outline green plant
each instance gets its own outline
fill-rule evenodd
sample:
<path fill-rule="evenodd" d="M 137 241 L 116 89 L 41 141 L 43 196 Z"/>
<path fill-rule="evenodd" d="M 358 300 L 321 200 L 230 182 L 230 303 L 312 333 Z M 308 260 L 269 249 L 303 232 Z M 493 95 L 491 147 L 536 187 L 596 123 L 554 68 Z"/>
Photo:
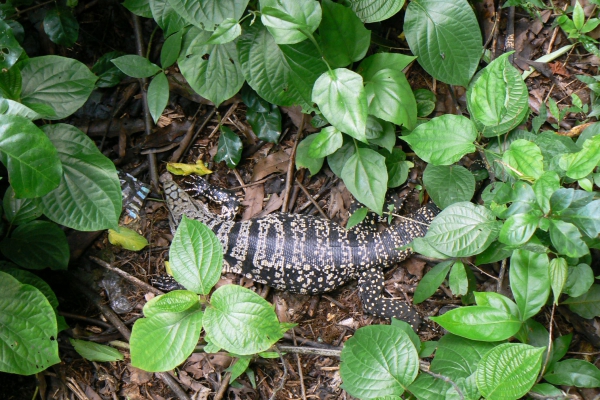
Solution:
<path fill-rule="evenodd" d="M 36 276 L 17 267 L 37 270 L 47 268 L 58 270 L 68 269 L 69 250 L 65 234 L 57 224 L 75 229 L 90 231 L 116 227 L 121 210 L 121 191 L 114 164 L 99 152 L 92 140 L 73 126 L 59 123 L 37 126 L 33 121 L 63 119 L 83 105 L 94 87 L 97 78 L 84 64 L 71 59 L 55 56 L 27 58 L 8 25 L 1 21 L 5 49 L 0 76 L 0 159 L 8 173 L 10 185 L 3 198 L 4 214 L 9 226 L 3 226 L 4 237 L 0 243 L 0 252 L 15 264 L 5 262 L 0 269 L 0 309 L 0 324 L 2 330 L 0 370 L 28 375 L 38 372 L 59 361 L 58 355 L 57 332 L 67 327 L 64 319 L 56 315 L 57 299 L 48 285 Z M 38 220 L 42 215 L 49 220 Z"/>
<path fill-rule="evenodd" d="M 570 18 L 565 14 L 561 15 L 555 20 L 555 24 L 561 27 L 568 36 L 569 39 L 574 39 L 581 43 L 586 50 L 600 57 L 600 51 L 597 45 L 598 42 L 587 34 L 595 29 L 600 23 L 600 19 L 596 18 L 589 18 L 586 22 L 584 11 L 578 0 L 572 10 L 572 18 Z"/>
<path fill-rule="evenodd" d="M 279 322 L 271 305 L 253 291 L 236 285 L 226 285 L 214 290 L 209 299 L 208 295 L 221 276 L 223 261 L 223 253 L 221 245 L 215 234 L 204 224 L 184 217 L 176 231 L 169 253 L 169 266 L 175 279 L 189 290 L 173 291 L 150 300 L 143 308 L 145 318 L 138 320 L 134 325 L 131 338 L 131 351 L 132 365 L 150 371 L 166 371 L 174 368 L 186 360 L 195 348 L 203 328 L 205 332 L 204 339 L 207 343 L 203 351 L 211 353 L 224 349 L 237 357 L 240 370 L 238 376 L 246 370 L 252 355 L 257 354 L 263 355 L 293 324 Z"/>

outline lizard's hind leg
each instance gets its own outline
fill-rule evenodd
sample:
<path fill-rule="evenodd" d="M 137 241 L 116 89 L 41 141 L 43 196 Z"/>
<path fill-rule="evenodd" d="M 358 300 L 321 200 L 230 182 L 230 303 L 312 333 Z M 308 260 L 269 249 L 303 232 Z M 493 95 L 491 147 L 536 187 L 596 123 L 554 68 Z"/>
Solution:
<path fill-rule="evenodd" d="M 414 330 L 418 329 L 422 321 L 415 309 L 410 304 L 397 300 L 386 298 L 381 295 L 384 287 L 384 274 L 382 269 L 374 267 L 366 270 L 362 272 L 358 280 L 359 288 L 359 294 L 365 311 L 373 315 L 384 318 L 394 318 L 402 320 L 410 324 Z"/>
<path fill-rule="evenodd" d="M 239 211 L 240 202 L 240 198 L 233 192 L 211 184 L 203 177 L 196 175 L 190 175 L 183 180 L 183 188 L 191 197 L 203 196 L 212 202 L 221 205 L 222 209 L 219 218 L 226 220 L 233 220 Z"/>

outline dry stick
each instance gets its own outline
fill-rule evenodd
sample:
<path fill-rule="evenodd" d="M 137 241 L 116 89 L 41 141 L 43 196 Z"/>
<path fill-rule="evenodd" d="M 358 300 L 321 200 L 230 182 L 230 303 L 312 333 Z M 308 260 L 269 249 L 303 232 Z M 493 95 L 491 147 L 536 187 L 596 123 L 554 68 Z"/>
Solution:
<path fill-rule="evenodd" d="M 281 212 L 288 212 L 288 206 L 293 180 L 293 175 L 295 159 L 297 146 L 304 129 L 305 119 L 306 114 L 302 114 L 302 118 L 301 121 L 290 157 L 288 167 L 286 181 L 286 186 L 284 198 L 282 205 Z"/>
<path fill-rule="evenodd" d="M 277 347 L 281 352 L 297 354 L 312 355 L 331 357 L 337 357 L 339 358 L 341 354 L 341 350 L 324 349 L 296 346 L 278 345 Z"/>
<path fill-rule="evenodd" d="M 319 212 L 325 219 L 329 219 L 328 217 L 320 206 L 317 201 L 315 201 L 308 191 L 300 181 L 296 180 L 296 183 L 301 189 L 314 206 L 316 207 Z"/>
<path fill-rule="evenodd" d="M 552 335 L 553 331 L 553 321 L 556 307 L 556 303 L 554 301 L 552 305 L 551 317 L 549 325 L 549 334 L 547 354 L 546 359 L 537 380 L 538 384 L 541 380 L 546 371 L 546 369 L 550 360 L 550 357 L 553 347 Z"/>
<path fill-rule="evenodd" d="M 143 289 L 153 293 L 157 295 L 161 295 L 165 293 L 164 292 L 148 284 L 137 278 L 118 268 L 112 266 L 108 263 L 94 256 L 91 256 L 88 258 L 100 266 L 111 271 L 116 273 L 122 277 Z"/>
<path fill-rule="evenodd" d="M 227 111 L 223 117 L 220 121 L 226 121 L 229 117 L 233 111 L 235 111 L 238 105 L 238 103 L 233 103 Z M 209 135 L 208 137 L 209 139 L 220 129 L 220 125 L 222 124 L 218 124 Z"/>
<path fill-rule="evenodd" d="M 218 391 L 215 395 L 213 399 L 214 400 L 221 400 L 224 396 L 229 386 L 229 384 L 231 377 L 231 373 L 227 372 L 224 377 L 220 387 Z"/>
<path fill-rule="evenodd" d="M 502 260 L 501 267 L 498 275 L 497 282 L 497 288 L 496 292 L 500 293 L 501 292 L 507 264 L 507 260 L 506 258 Z"/>
<path fill-rule="evenodd" d="M 146 135 L 150 135 L 153 123 L 151 117 L 148 105 L 146 87 L 148 83 L 147 78 L 141 78 L 139 81 L 140 85 L 140 89 L 142 96 L 142 100 L 144 112 L 145 131 Z M 142 32 L 141 23 L 139 17 L 131 12 L 133 23 L 134 31 L 136 42 L 136 51 L 139 56 L 143 57 L 145 56 Z M 150 170 L 151 180 L 153 188 L 159 193 L 158 178 L 158 169 L 155 154 L 151 154 L 148 154 L 148 159 Z"/>
<path fill-rule="evenodd" d="M 64 317 L 71 319 L 79 320 L 94 325 L 108 329 L 112 328 L 113 326 L 103 321 L 79 315 L 61 311 L 58 311 L 58 314 Z"/>
<path fill-rule="evenodd" d="M 280 350 L 279 350 L 277 346 L 274 346 L 274 349 L 279 355 L 284 371 L 279 387 L 274 390 L 269 400 L 273 400 L 276 398 L 276 394 L 281 390 L 282 390 L 284 386 L 287 379 L 288 373 L 287 365 Z"/>
<path fill-rule="evenodd" d="M 454 382 L 449 378 L 443 375 L 438 374 L 430 371 L 428 368 L 421 365 L 420 368 L 421 371 L 434 377 L 450 384 L 451 384 L 458 394 L 460 396 L 461 400 L 464 400 L 464 395 L 456 383 Z"/>
<path fill-rule="evenodd" d="M 304 382 L 303 371 L 299 355 L 295 353 L 295 358 L 296 358 L 299 377 L 301 388 L 301 396 L 303 400 L 306 400 L 306 391 Z M 292 334 L 294 341 L 294 346 L 297 346 L 296 337 L 295 338 L 295 333 L 292 329 Z"/>
<path fill-rule="evenodd" d="M 214 107 L 208 114 L 202 123 L 195 132 L 193 136 L 188 139 L 186 134 L 183 140 L 180 149 L 176 150 L 173 154 L 171 158 L 171 162 L 178 162 L 183 155 L 187 152 L 190 146 L 201 131 L 203 131 L 207 124 L 212 119 L 216 112 Z M 186 142 L 185 147 L 183 144 L 184 140 Z"/>

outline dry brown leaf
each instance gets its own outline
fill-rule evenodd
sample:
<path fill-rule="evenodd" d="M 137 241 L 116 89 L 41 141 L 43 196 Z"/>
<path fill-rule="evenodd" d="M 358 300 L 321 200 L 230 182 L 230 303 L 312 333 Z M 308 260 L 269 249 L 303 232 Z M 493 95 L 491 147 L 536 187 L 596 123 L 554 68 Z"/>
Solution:
<path fill-rule="evenodd" d="M 288 171 L 287 170 L 289 162 L 289 155 L 285 151 L 281 150 L 277 152 L 272 154 L 257 162 L 253 170 L 253 174 L 251 180 L 252 182 L 256 182 L 273 173 Z"/>
<path fill-rule="evenodd" d="M 565 66 L 560 62 L 556 62 L 552 63 L 549 63 L 550 68 L 553 74 L 557 75 L 561 75 L 567 77 L 571 77 L 570 73 L 566 70 Z"/>
<path fill-rule="evenodd" d="M 279 196 L 276 194 L 272 194 L 264 207 L 264 209 L 260 212 L 259 216 L 263 216 L 273 212 L 280 209 L 283 203 L 283 196 Z"/>
<path fill-rule="evenodd" d="M 242 220 L 247 220 L 258 214 L 262 211 L 263 206 L 264 192 L 264 185 L 262 184 L 251 186 L 246 188 L 245 198 L 242 202 L 243 205 L 247 207 L 243 213 Z"/>
<path fill-rule="evenodd" d="M 413 257 L 406 260 L 405 260 L 402 264 L 410 274 L 415 276 L 419 279 L 421 279 L 423 275 L 423 270 L 426 264 L 425 262 L 417 259 Z"/>

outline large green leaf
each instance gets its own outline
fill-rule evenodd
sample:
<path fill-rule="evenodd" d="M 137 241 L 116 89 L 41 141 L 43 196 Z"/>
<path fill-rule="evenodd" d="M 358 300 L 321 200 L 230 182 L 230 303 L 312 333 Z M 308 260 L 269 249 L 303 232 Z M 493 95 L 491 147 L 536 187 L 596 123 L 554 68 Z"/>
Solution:
<path fill-rule="evenodd" d="M 123 355 L 117 350 L 109 346 L 104 345 L 83 340 L 79 340 L 70 338 L 70 342 L 73 346 L 79 355 L 88 360 L 100 362 L 110 362 L 122 360 L 124 359 Z"/>
<path fill-rule="evenodd" d="M 178 313 L 193 309 L 198 309 L 199 305 L 199 297 L 196 293 L 186 290 L 175 290 L 168 293 L 156 297 L 150 300 L 144 305 L 143 310 L 144 316 L 148 319 L 160 314 Z"/>
<path fill-rule="evenodd" d="M 349 191 L 353 194 L 356 199 L 379 214 L 383 212 L 383 206 L 388 180 L 387 169 L 385 165 L 385 158 L 375 151 L 367 148 L 358 148 L 354 154 L 349 158 L 342 170 L 341 177 Z"/>
<path fill-rule="evenodd" d="M 91 231 L 116 227 L 122 210 L 122 197 L 120 185 L 114 164 L 98 150 L 93 141 L 86 135 L 73 126 L 65 124 L 46 125 L 42 128 L 56 148 L 63 166 L 63 171 L 59 187 L 42 198 L 42 204 L 45 215 L 55 222 L 78 230 Z"/>
<path fill-rule="evenodd" d="M 367 23 L 378 22 L 390 18 L 400 10 L 404 4 L 406 0 L 348 0 L 352 9 L 363 22 Z"/>
<path fill-rule="evenodd" d="M 343 145 L 343 136 L 339 130 L 332 126 L 323 128 L 316 136 L 309 146 L 308 156 L 314 158 L 321 158 L 332 154 Z"/>
<path fill-rule="evenodd" d="M 600 387 L 600 370 L 594 365 L 586 361 L 577 359 L 569 359 L 556 363 L 553 371 L 544 375 L 544 379 L 551 383 L 558 385 L 573 386 L 587 388 L 596 388 Z"/>
<path fill-rule="evenodd" d="M 5 256 L 20 266 L 29 269 L 43 269 L 47 267 L 57 270 L 63 269 L 67 269 L 69 258 L 69 248 L 65 234 L 56 224 L 46 221 L 31 221 L 31 222 L 18 226 L 12 233 L 10 237 L 3 240 L 0 244 L 0 249 Z"/>
<path fill-rule="evenodd" d="M 146 18 L 152 18 L 152 14 L 148 0 L 125 0 L 122 4 L 123 6 L 133 13 L 139 16 Z"/>
<path fill-rule="evenodd" d="M 576 226 L 588 236 L 591 238 L 597 237 L 600 233 L 600 200 L 596 200 L 589 203 L 583 207 L 572 209 L 571 208 L 566 210 L 561 214 L 561 218 L 565 221 L 573 223 Z"/>
<path fill-rule="evenodd" d="M 562 292 L 567 280 L 568 274 L 568 266 L 567 261 L 563 258 L 558 257 L 551 260 L 549 266 L 549 271 L 551 286 L 553 292 L 554 298 L 554 303 L 558 305 L 558 300 Z"/>
<path fill-rule="evenodd" d="M 24 117 L 15 115 L 0 115 L 0 160 L 8 170 L 10 182 L 18 198 L 34 198 L 44 195 L 57 187 L 60 181 L 62 166 L 56 149 L 46 135 L 34 124 Z"/>
<path fill-rule="evenodd" d="M 21 96 L 21 102 L 25 105 L 30 107 L 39 104 L 49 107 L 53 110 L 53 114 L 47 113 L 42 116 L 46 119 L 55 120 L 62 119 L 72 114 L 83 105 L 91 93 L 98 78 L 82 63 L 73 59 L 56 56 L 44 56 L 27 59 L 19 63 L 22 76 L 23 86 Z"/>
<path fill-rule="evenodd" d="M 77 20 L 74 16 L 71 8 L 59 6 L 51 9 L 45 15 L 43 23 L 45 33 L 47 34 L 51 41 L 57 44 L 68 47 L 74 45 L 78 37 L 79 29 L 79 24 Z"/>
<path fill-rule="evenodd" d="M 148 318 L 143 318 L 136 321 L 133 327 L 130 341 L 131 349 L 131 364 L 135 367 L 154 372 L 171 370 L 186 360 L 192 352 L 198 341 L 203 321 L 203 314 L 200 310 L 199 305 L 177 313 L 161 313 Z"/>
<path fill-rule="evenodd" d="M 591 319 L 597 316 L 600 316 L 600 285 L 594 284 L 587 293 L 577 297 L 571 297 L 564 301 L 564 304 L 568 304 L 571 311 L 572 311 L 587 319 Z"/>
<path fill-rule="evenodd" d="M 366 142 L 366 137 L 365 133 L 368 111 L 366 94 L 363 85 L 363 80 L 361 76 L 354 72 L 344 68 L 340 68 L 323 73 L 318 79 L 313 86 L 312 100 L 316 103 L 326 119 L 339 130 L 361 141 Z"/>
<path fill-rule="evenodd" d="M 551 220 L 549 232 L 552 243 L 558 252 L 569 257 L 581 257 L 589 253 L 589 249 L 581 237 L 581 233 L 576 226 L 570 223 L 559 220 Z"/>
<path fill-rule="evenodd" d="M 475 179 L 472 173 L 460 165 L 440 166 L 429 164 L 423 173 L 423 182 L 428 193 L 441 210 L 457 202 L 469 201 L 473 197 L 475 189 Z"/>
<path fill-rule="evenodd" d="M 509 53 L 505 53 L 489 64 L 478 76 L 475 82 L 469 89 L 467 93 L 467 104 L 471 115 L 480 126 L 477 126 L 487 138 L 503 134 L 516 127 L 522 120 L 524 116 L 528 111 L 528 93 L 527 88 L 518 70 L 508 62 Z"/>
<path fill-rule="evenodd" d="M 153 18 L 163 31 L 165 38 L 182 29 L 186 24 L 186 20 L 175 11 L 168 0 L 148 0 Z M 164 64 L 163 68 L 167 68 Z"/>
<path fill-rule="evenodd" d="M 2 47 L 3 53 L 3 57 L 0 61 L 0 69 L 5 70 L 9 70 L 18 60 L 21 55 L 24 51 L 23 49 L 15 37 L 13 31 L 9 25 L 4 21 L 0 21 L 0 47 Z"/>
<path fill-rule="evenodd" d="M 314 45 L 308 40 L 292 45 L 277 45 L 273 37 L 262 24 L 257 21 L 251 26 L 244 28 L 244 34 L 238 39 L 237 44 L 242 72 L 249 84 L 262 98 L 271 103 L 281 106 L 301 105 L 304 111 L 313 109 L 312 96 L 313 86 L 318 77 L 327 69 Z"/>
<path fill-rule="evenodd" d="M 224 20 L 228 18 L 239 20 L 242 16 L 245 10 L 249 0 L 204 0 L 200 1 L 196 0 L 168 0 L 171 6 L 188 22 L 201 29 L 212 31 L 215 29 L 215 25 L 219 24 Z"/>
<path fill-rule="evenodd" d="M 7 262 L 0 264 L 0 271 L 8 274 L 12 276 L 22 284 L 30 285 L 36 288 L 46 297 L 53 309 L 56 309 L 59 305 L 58 299 L 49 285 L 41 278 L 33 273 L 18 267 L 14 264 Z"/>
<path fill-rule="evenodd" d="M 571 266 L 568 267 L 566 276 L 566 280 L 563 291 L 571 297 L 577 297 L 585 294 L 591 287 L 595 280 L 593 271 L 589 265 L 581 263 L 580 264 Z"/>
<path fill-rule="evenodd" d="M 234 40 L 241 35 L 242 31 L 241 26 L 237 20 L 232 18 L 227 18 L 220 24 L 216 28 L 206 43 L 207 44 L 223 44 L 228 43 Z"/>
<path fill-rule="evenodd" d="M 0 97 L 6 99 L 19 100 L 22 88 L 22 78 L 20 70 L 17 68 L 6 69 L 0 70 Z M 5 55 L 4 63 L 8 60 L 8 55 Z M 2 24 L 5 22 L 0 22 L 0 33 L 2 29 Z M 11 50 L 7 48 L 7 52 Z"/>
<path fill-rule="evenodd" d="M 560 188 L 560 179 L 557 173 L 553 171 L 545 171 L 542 175 L 533 185 L 533 189 L 536 196 L 536 200 L 538 204 L 544 213 L 547 214 L 551 211 L 550 199 L 554 192 Z"/>
<path fill-rule="evenodd" d="M 298 43 L 307 39 L 306 34 L 312 34 L 321 23 L 322 13 L 321 7 L 318 1 L 314 0 L 260 0 L 261 17 L 261 21 L 267 28 L 278 44 L 291 44 Z"/>
<path fill-rule="evenodd" d="M 451 334 L 445 334 L 439 341 L 435 356 L 431 364 L 431 370 L 455 380 L 462 378 L 467 378 L 476 372 L 480 360 L 486 353 L 497 345 L 497 343 L 489 342 L 475 341 Z"/>
<path fill-rule="evenodd" d="M 487 248 L 492 241 L 497 237 L 500 229 L 499 223 L 490 211 L 484 207 L 467 202 L 460 202 L 452 205 L 441 212 L 431 224 L 425 238 L 433 246 L 442 253 L 452 257 L 466 257 L 478 254 Z"/>
<path fill-rule="evenodd" d="M 540 216 L 534 213 L 523 213 L 521 214 L 516 214 L 509 217 L 504 223 L 499 235 L 499 241 L 502 243 L 513 246 L 519 246 L 528 242 L 536 231 L 538 224 L 540 220 Z"/>
<path fill-rule="evenodd" d="M 347 341 L 342 351 L 340 372 L 343 382 L 342 387 L 350 394 L 361 399 L 380 398 L 386 396 L 400 396 L 416 377 L 419 369 L 419 358 L 414 345 L 408 335 L 401 328 L 394 326 L 379 325 L 364 327 L 356 331 L 353 337 Z"/>
<path fill-rule="evenodd" d="M 431 319 L 453 334 L 474 340 L 485 341 L 498 341 L 507 339 L 516 334 L 520 328 L 522 323 L 517 317 L 503 310 L 488 306 L 470 306 L 455 309 L 447 312 L 441 316 L 431 317 Z"/>
<path fill-rule="evenodd" d="M 30 375 L 44 370 L 54 364 L 61 362 L 58 356 L 57 325 L 55 314 L 52 307 L 45 296 L 36 288 L 27 284 L 23 284 L 8 274 L 0 271 L 0 329 L 3 333 L 0 339 L 0 371 L 26 375 Z"/>
<path fill-rule="evenodd" d="M 509 148 L 503 155 L 503 161 L 510 166 L 509 172 L 518 178 L 527 180 L 532 179 L 537 179 L 541 177 L 544 171 L 543 158 L 541 151 L 537 145 L 529 141 L 522 139 L 518 139 L 511 143 Z"/>
<path fill-rule="evenodd" d="M 311 134 L 304 139 L 300 142 L 297 148 L 296 155 L 296 168 L 308 168 L 312 176 L 319 172 L 323 165 L 324 159 L 323 157 L 313 157 L 309 154 L 313 143 L 318 139 L 318 134 Z"/>
<path fill-rule="evenodd" d="M 498 293 L 492 292 L 473 292 L 476 304 L 479 306 L 487 306 L 492 307 L 499 310 L 502 310 L 514 316 L 519 316 L 519 310 L 516 304 L 510 299 Z"/>
<path fill-rule="evenodd" d="M 450 269 L 454 263 L 454 259 L 440 262 L 424 275 L 418 284 L 413 297 L 413 301 L 415 304 L 419 304 L 434 294 L 446 278 Z"/>
<path fill-rule="evenodd" d="M 600 135 L 597 135 L 583 142 L 583 148 L 579 152 L 566 154 L 562 155 L 559 162 L 559 166 L 566 171 L 566 175 L 574 179 L 581 179 L 586 177 L 600 162 Z"/>
<path fill-rule="evenodd" d="M 217 106 L 237 93 L 241 88 L 244 82 L 244 77 L 242 73 L 242 68 L 238 59 L 238 51 L 234 42 L 212 45 L 204 44 L 210 36 L 209 32 L 203 32 L 192 26 L 186 33 L 184 40 L 186 44 L 178 61 L 181 72 L 191 86 L 197 93 L 213 102 Z"/>
<path fill-rule="evenodd" d="M 541 368 L 542 356 L 546 350 L 542 348 L 536 348 L 530 345 L 514 343 L 505 343 L 499 345 L 484 355 L 477 368 L 477 385 L 482 395 L 491 400 L 514 400 L 522 397 L 530 390 L 535 383 L 538 374 Z"/>
<path fill-rule="evenodd" d="M 404 28 L 407 41 L 412 51 L 418 58 L 419 64 L 430 74 L 435 78 L 449 84 L 467 86 L 477 67 L 483 51 L 481 32 L 475 15 L 467 0 L 414 0 L 408 5 L 404 22 Z"/>
<path fill-rule="evenodd" d="M 220 278 L 223 262 L 223 250 L 221 244 L 214 233 L 205 225 L 198 221 L 191 220 L 184 216 L 179 225 L 170 249 L 169 256 L 171 269 L 176 280 L 189 290 L 199 294 L 208 294 Z"/>
<path fill-rule="evenodd" d="M 354 12 L 350 9 L 340 4 L 336 4 L 330 0 L 325 0 L 321 2 L 322 12 L 322 22 L 319 28 L 319 32 L 321 41 L 321 47 L 325 56 L 331 67 L 344 67 L 363 58 L 367 51 L 370 44 L 371 32 L 367 30 Z"/>
<path fill-rule="evenodd" d="M 449 165 L 461 159 L 464 155 L 475 151 L 475 147 L 473 143 L 477 137 L 477 131 L 472 121 L 463 116 L 447 114 L 433 119 L 416 127 L 410 135 L 399 138 L 407 142 L 420 158 L 427 162 L 437 165 Z"/>
<path fill-rule="evenodd" d="M 271 305 L 265 300 L 251 290 L 235 285 L 225 285 L 216 290 L 212 295 L 210 306 L 205 310 L 204 327 L 209 341 L 217 346 L 235 354 L 244 355 L 254 354 L 268 349 L 283 336 L 277 317 Z"/>
<path fill-rule="evenodd" d="M 516 302 L 520 312 L 521 320 L 524 321 L 538 313 L 545 304 L 550 292 L 549 263 L 547 254 L 539 254 L 524 250 L 515 250 L 511 258 L 510 273 L 510 282 L 512 291 Z"/>
<path fill-rule="evenodd" d="M 417 107 L 413 92 L 403 72 L 390 68 L 385 68 L 373 73 L 363 74 L 365 82 L 365 92 L 367 97 L 369 114 L 376 116 L 387 121 L 392 122 L 398 125 L 402 125 L 411 130 L 415 127 L 417 120 Z"/>
<path fill-rule="evenodd" d="M 160 117 L 168 102 L 169 96 L 169 86 L 167 78 L 164 73 L 158 73 L 152 80 L 148 87 L 147 98 L 149 110 L 154 121 L 156 123 Z"/>

